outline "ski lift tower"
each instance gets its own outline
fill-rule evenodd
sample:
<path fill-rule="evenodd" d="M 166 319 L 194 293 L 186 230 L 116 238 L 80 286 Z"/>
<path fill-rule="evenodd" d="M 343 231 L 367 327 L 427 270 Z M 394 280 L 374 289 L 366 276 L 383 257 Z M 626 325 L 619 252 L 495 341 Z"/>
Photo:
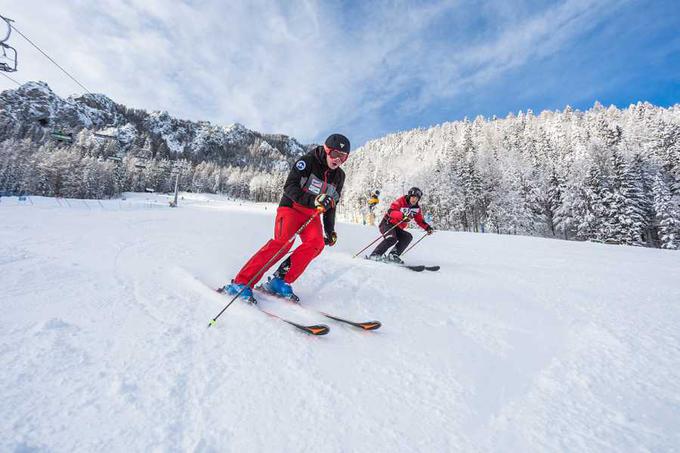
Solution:
<path fill-rule="evenodd" d="M 176 162 L 171 173 L 171 175 L 175 175 L 175 181 L 174 200 L 169 203 L 170 208 L 171 207 L 177 207 L 178 205 L 178 184 L 179 178 L 181 174 L 182 168 L 181 164 L 179 164 Z"/>

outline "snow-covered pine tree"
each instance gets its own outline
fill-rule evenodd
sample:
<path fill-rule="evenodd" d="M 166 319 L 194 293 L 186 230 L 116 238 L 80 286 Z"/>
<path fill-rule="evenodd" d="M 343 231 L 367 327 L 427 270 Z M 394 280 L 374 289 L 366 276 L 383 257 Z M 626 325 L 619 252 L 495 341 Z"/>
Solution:
<path fill-rule="evenodd" d="M 559 225 L 561 220 L 558 213 L 563 201 L 562 198 L 562 193 L 564 190 L 563 184 L 554 167 L 553 168 L 549 175 L 547 182 L 547 190 L 545 190 L 546 197 L 542 198 L 538 198 L 539 205 L 542 209 L 542 214 L 552 236 L 556 236 L 557 228 Z"/>
<path fill-rule="evenodd" d="M 629 165 L 627 177 L 628 178 L 630 190 L 628 194 L 634 214 L 641 216 L 642 228 L 642 242 L 648 246 L 652 246 L 654 242 L 652 235 L 652 226 L 654 217 L 652 185 L 653 185 L 652 170 L 648 161 L 644 159 L 640 153 L 635 153 Z"/>
<path fill-rule="evenodd" d="M 605 241 L 619 244 L 636 245 L 643 245 L 643 233 L 647 225 L 647 221 L 644 216 L 643 190 L 642 186 L 643 182 L 639 179 L 642 175 L 632 173 L 620 152 L 615 146 L 612 150 L 611 162 L 612 172 L 610 176 L 610 189 L 605 201 L 606 209 L 604 222 L 606 234 Z"/>
<path fill-rule="evenodd" d="M 606 235 L 603 223 L 605 216 L 606 206 L 605 201 L 608 196 L 607 189 L 605 185 L 604 179 L 598 166 L 592 165 L 589 173 L 583 184 L 579 189 L 580 193 L 573 205 L 573 214 L 576 227 L 576 233 L 578 238 L 585 240 L 595 240 L 602 241 Z"/>
<path fill-rule="evenodd" d="M 655 220 L 658 226 L 658 235 L 661 248 L 676 250 L 680 247 L 680 211 L 674 203 L 667 182 L 661 174 L 657 174 L 654 179 L 653 187 L 654 201 Z"/>

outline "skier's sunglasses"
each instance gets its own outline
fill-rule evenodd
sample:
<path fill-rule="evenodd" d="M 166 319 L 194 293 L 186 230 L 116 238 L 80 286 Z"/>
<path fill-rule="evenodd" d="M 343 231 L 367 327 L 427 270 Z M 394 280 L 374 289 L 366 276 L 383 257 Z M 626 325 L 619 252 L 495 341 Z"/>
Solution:
<path fill-rule="evenodd" d="M 328 155 L 333 159 L 340 159 L 342 163 L 343 162 L 344 162 L 348 159 L 349 153 L 336 149 L 328 147 L 327 145 L 324 145 L 324 149 L 327 155 Z"/>

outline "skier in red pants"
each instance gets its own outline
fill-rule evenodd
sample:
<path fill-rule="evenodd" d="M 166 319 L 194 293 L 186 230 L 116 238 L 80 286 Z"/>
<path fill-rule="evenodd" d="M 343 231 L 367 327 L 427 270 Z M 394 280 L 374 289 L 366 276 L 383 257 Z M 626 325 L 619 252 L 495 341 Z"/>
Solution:
<path fill-rule="evenodd" d="M 227 293 L 234 295 L 240 293 L 240 297 L 253 301 L 252 289 L 266 271 L 289 251 L 293 241 L 289 241 L 298 229 L 318 211 L 323 212 L 323 224 L 318 214 L 300 233 L 302 243 L 263 286 L 265 290 L 287 298 L 295 298 L 291 285 L 303 272 L 311 261 L 320 254 L 325 245 L 333 246 L 337 240 L 335 229 L 335 207 L 340 198 L 346 173 L 339 167 L 349 158 L 350 142 L 346 137 L 340 134 L 332 134 L 326 140 L 324 145 L 316 147 L 297 161 L 290 172 L 284 185 L 284 192 L 278 208 L 275 221 L 274 238 L 269 241 L 249 259 L 230 284 L 224 286 Z"/>
<path fill-rule="evenodd" d="M 433 233 L 433 228 L 424 220 L 419 203 L 423 195 L 421 190 L 416 187 L 412 187 L 405 196 L 403 196 L 394 201 L 385 215 L 379 226 L 379 230 L 383 236 L 383 240 L 374 250 L 368 258 L 374 260 L 392 262 L 399 264 L 404 264 L 400 257 L 412 240 L 412 235 L 406 229 L 411 219 L 415 220 L 417 224 L 429 234 Z M 385 258 L 384 254 L 391 248 L 393 249 Z"/>

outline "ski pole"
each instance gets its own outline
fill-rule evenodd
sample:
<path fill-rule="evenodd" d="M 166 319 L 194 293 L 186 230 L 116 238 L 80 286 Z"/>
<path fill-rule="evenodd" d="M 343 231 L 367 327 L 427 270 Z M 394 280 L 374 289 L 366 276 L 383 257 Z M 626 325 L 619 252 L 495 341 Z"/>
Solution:
<path fill-rule="evenodd" d="M 294 241 L 298 234 L 299 234 L 322 212 L 321 208 L 317 210 L 291 237 L 258 271 L 250 280 L 247 284 L 242 287 L 241 289 L 229 302 L 209 323 L 208 327 L 215 325 L 216 321 L 229 306 L 241 295 L 243 291 L 253 283 L 268 267 L 272 263 L 279 259 L 279 254 L 290 244 Z"/>
<path fill-rule="evenodd" d="M 355 258 L 364 251 L 376 242 L 381 239 L 384 239 L 385 235 L 392 231 L 395 228 L 399 225 L 405 221 L 401 219 L 401 221 L 390 228 L 384 233 L 381 233 L 381 235 L 361 250 L 355 254 L 354 254 L 352 258 Z"/>
<path fill-rule="evenodd" d="M 412 245 L 404 251 L 401 255 L 402 256 L 412 249 L 413 248 L 421 241 L 430 234 L 426 233 Z"/>

